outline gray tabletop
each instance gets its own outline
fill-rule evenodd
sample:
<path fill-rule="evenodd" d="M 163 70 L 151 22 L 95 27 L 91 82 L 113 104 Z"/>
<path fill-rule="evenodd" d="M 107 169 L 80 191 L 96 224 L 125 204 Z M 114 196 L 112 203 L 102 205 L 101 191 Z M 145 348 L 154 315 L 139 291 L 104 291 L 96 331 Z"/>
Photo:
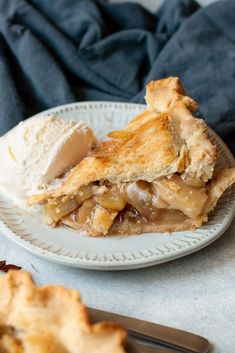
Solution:
<path fill-rule="evenodd" d="M 206 337 L 214 344 L 213 353 L 235 353 L 235 225 L 235 221 L 222 237 L 213 244 L 197 253 L 175 261 L 150 268 L 126 273 L 110 273 L 94 274 L 90 273 L 85 287 L 82 291 L 88 303 L 95 306 L 164 324 L 188 330 Z M 130 0 L 140 3 L 150 10 L 155 12 L 164 0 Z M 203 6 L 208 5 L 216 0 L 197 0 Z M 98 293 L 97 298 L 93 291 L 92 284 Z M 108 0 L 112 2 L 121 2 L 124 0 Z"/>
<path fill-rule="evenodd" d="M 39 285 L 49 283 L 62 284 L 68 287 L 79 289 L 86 304 L 94 307 L 119 313 L 187 330 L 207 337 L 214 346 L 213 353 L 235 353 L 235 347 L 235 225 L 235 220 L 225 234 L 210 246 L 196 253 L 174 261 L 145 269 L 120 272 L 105 272 L 74 269 L 47 262 L 27 253 L 0 235 L 0 259 L 22 266 L 24 270 L 30 271 Z M 150 9 L 155 10 L 163 0 L 137 0 Z M 214 0 L 199 0 L 204 6 Z M 116 2 L 121 0 L 110 0 Z"/>
<path fill-rule="evenodd" d="M 30 271 L 39 285 L 49 283 L 60 284 L 80 290 L 86 304 L 90 306 L 123 314 L 187 330 L 207 337 L 214 345 L 214 353 L 234 353 L 235 341 L 235 232 L 235 220 L 225 234 L 214 243 L 206 248 L 196 253 L 174 261 L 145 269 L 119 272 L 106 272 L 75 269 L 48 262 L 29 254 L 4 237 L 0 235 L 0 260 L 5 259 L 9 262 L 22 266 L 24 270 Z"/>

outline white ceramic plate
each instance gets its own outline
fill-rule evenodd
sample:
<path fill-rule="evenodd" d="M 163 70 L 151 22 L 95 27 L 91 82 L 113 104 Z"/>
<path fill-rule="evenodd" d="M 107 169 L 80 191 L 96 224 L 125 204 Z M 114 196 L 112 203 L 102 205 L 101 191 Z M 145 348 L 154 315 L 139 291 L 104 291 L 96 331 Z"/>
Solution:
<path fill-rule="evenodd" d="M 0 194 L 0 230 L 10 239 L 30 252 L 45 259 L 71 266 L 90 269 L 103 270 L 117 270 L 132 269 L 150 266 L 172 260 L 192 253 L 206 246 L 222 235 L 233 219 L 235 208 L 235 190 L 229 189 L 219 201 L 215 211 L 211 214 L 209 222 L 194 232 L 178 232 L 170 234 L 154 233 L 123 237 L 92 238 L 63 227 L 51 228 L 46 225 L 39 216 L 29 214 L 13 207 L 10 201 L 5 199 Z M 144 110 L 145 106 L 135 104 L 104 102 L 86 102 L 66 105 L 51 109 L 40 114 L 48 114 L 55 113 L 64 118 L 87 121 L 99 138 L 104 137 L 108 131 L 121 128 L 137 114 Z M 233 156 L 218 136 L 212 130 L 210 135 L 219 148 L 218 168 L 234 166 Z"/>

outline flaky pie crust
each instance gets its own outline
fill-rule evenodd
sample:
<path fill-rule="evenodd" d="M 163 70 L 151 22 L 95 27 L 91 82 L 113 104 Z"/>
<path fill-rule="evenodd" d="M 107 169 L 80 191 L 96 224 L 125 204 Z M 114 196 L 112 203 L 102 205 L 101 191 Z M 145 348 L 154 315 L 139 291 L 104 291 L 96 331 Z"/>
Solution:
<path fill-rule="evenodd" d="M 108 134 L 111 139 L 102 142 L 82 161 L 74 168 L 66 179 L 62 186 L 48 192 L 33 196 L 29 201 L 29 204 L 45 201 L 48 197 L 58 197 L 62 195 L 74 195 L 80 187 L 95 181 L 107 180 L 114 184 L 139 180 L 151 182 L 160 177 L 167 176 L 177 172 L 182 174 L 183 178 L 190 183 L 194 184 L 207 182 L 212 176 L 216 158 L 216 149 L 208 137 L 206 125 L 203 120 L 195 118 L 192 114 L 196 108 L 196 102 L 191 98 L 186 96 L 178 78 L 172 77 L 150 82 L 147 86 L 146 94 L 147 108 L 144 112 L 135 118 L 122 130 L 112 132 Z"/>
<path fill-rule="evenodd" d="M 102 322 L 94 325 L 90 323 L 85 306 L 82 304 L 79 292 L 56 285 L 50 285 L 37 288 L 31 277 L 28 273 L 20 271 L 11 271 L 6 275 L 0 277 L 0 351 L 6 353 L 125 353 L 124 347 L 126 336 L 125 330 L 114 324 Z"/>
<path fill-rule="evenodd" d="M 225 169 L 218 172 L 214 172 L 217 154 L 216 148 L 211 141 L 208 134 L 208 129 L 204 121 L 193 116 L 198 106 L 192 98 L 187 96 L 178 78 L 174 76 L 156 81 L 152 81 L 147 85 L 145 98 L 147 105 L 146 110 L 130 121 L 128 125 L 121 130 L 109 132 L 107 141 L 102 141 L 91 151 L 89 155 L 76 166 L 66 178 L 61 186 L 44 193 L 35 195 L 29 200 L 29 204 L 44 202 L 48 200 L 53 202 L 61 198 L 76 198 L 81 187 L 97 182 L 110 188 L 115 187 L 120 191 L 123 186 L 141 181 L 148 182 L 153 186 L 155 197 L 160 197 L 162 206 L 153 207 L 150 203 L 149 208 L 155 218 L 145 217 L 138 209 L 139 215 L 133 217 L 128 210 L 128 204 L 136 209 L 134 200 L 125 199 L 127 208 L 119 214 L 119 209 L 111 212 L 108 208 L 97 203 L 88 221 L 77 222 L 69 216 L 59 220 L 64 224 L 75 229 L 84 231 L 93 236 L 119 234 L 133 234 L 147 232 L 166 232 L 188 230 L 194 230 L 207 220 L 208 214 L 215 206 L 219 198 L 226 189 L 235 182 L 235 168 Z M 165 187 L 166 183 L 180 189 L 179 193 L 182 198 L 173 193 L 168 197 L 169 190 Z M 196 193 L 195 189 L 202 189 L 201 201 L 200 205 L 200 195 Z M 57 221 L 48 219 L 51 225 L 57 225 Z M 180 178 L 180 182 L 174 182 L 174 177 Z M 86 211 L 86 205 L 91 201 L 85 201 L 83 205 Z M 160 180 L 164 182 L 163 193 Z M 198 195 L 197 200 L 191 195 Z M 167 182 L 171 177 L 173 181 Z M 196 213 L 198 207 L 200 212 Z"/>

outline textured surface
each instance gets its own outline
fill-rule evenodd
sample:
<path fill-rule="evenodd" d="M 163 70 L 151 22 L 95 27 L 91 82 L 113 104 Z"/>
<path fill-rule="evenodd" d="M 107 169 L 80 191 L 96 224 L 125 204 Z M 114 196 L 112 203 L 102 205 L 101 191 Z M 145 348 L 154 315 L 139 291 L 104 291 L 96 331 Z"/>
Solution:
<path fill-rule="evenodd" d="M 128 0 L 135 3 L 139 3 L 140 4 L 151 11 L 154 12 L 161 6 L 164 0 Z M 197 1 L 201 6 L 205 6 L 210 4 L 218 0 L 197 0 Z M 124 2 L 124 0 L 109 0 L 110 3 L 119 3 Z M 222 0 L 224 1 L 226 0 Z"/>
<path fill-rule="evenodd" d="M 59 283 L 81 290 L 86 303 L 102 309 L 114 311 L 157 322 L 174 326 L 204 335 L 210 339 L 215 345 L 215 353 L 234 353 L 235 340 L 234 333 L 235 301 L 235 277 L 234 273 L 235 261 L 235 222 L 222 237 L 209 247 L 193 255 L 152 268 L 127 272 L 118 272 L 112 273 L 81 270 L 68 268 L 41 260 L 29 254 L 2 237 L 0 239 L 0 259 L 6 258 L 10 262 L 18 263 L 26 269 L 31 271 L 39 284 L 52 283 Z M 142 0 L 142 2 L 154 4 L 151 9 L 155 10 L 156 0 Z M 210 2 L 207 0 L 201 1 L 204 5 Z"/>
<path fill-rule="evenodd" d="M 199 103 L 200 112 L 211 126 L 221 135 L 235 152 L 235 144 L 232 137 L 235 132 L 235 104 L 233 98 L 235 94 L 234 76 L 235 66 L 234 60 L 235 50 L 234 39 L 235 23 L 234 19 L 235 1 L 219 1 L 202 9 L 194 0 L 165 0 L 158 12 L 152 13 L 137 4 L 127 2 L 110 4 L 103 0 L 90 0 L 84 1 L 62 0 L 52 3 L 47 0 L 0 0 L 0 92 L 0 135 L 18 122 L 35 113 L 54 106 L 71 102 L 87 100 L 102 100 L 143 102 L 143 91 L 146 84 L 152 79 L 157 79 L 169 76 L 179 76 L 188 93 Z"/>
<path fill-rule="evenodd" d="M 102 309 L 136 317 L 155 322 L 173 326 L 200 334 L 208 338 L 215 346 L 214 353 L 234 353 L 235 338 L 234 333 L 235 301 L 235 277 L 234 273 L 235 259 L 235 221 L 226 233 L 213 244 L 197 253 L 171 262 L 146 269 L 121 272 L 100 272 L 75 269 L 47 262 L 27 253 L 0 235 L 0 259 L 5 259 L 10 263 L 14 263 L 23 267 L 23 269 L 32 272 L 38 284 L 56 283 L 80 290 L 86 304 Z M 110 130 L 111 120 L 106 129 Z"/>
<path fill-rule="evenodd" d="M 226 227 L 231 221 L 234 213 L 235 199 L 234 189 L 230 189 L 219 202 L 215 211 L 211 215 L 208 222 L 194 232 L 177 232 L 169 234 L 158 233 L 144 234 L 140 236 L 95 238 L 88 237 L 63 227 L 53 228 L 48 227 L 38 213 L 29 215 L 28 212 L 21 212 L 11 206 L 13 205 L 0 197 L 0 220 L 2 219 L 5 225 L 1 223 L 1 228 L 7 225 L 6 234 L 22 246 L 43 257 L 51 260 L 84 268 L 107 269 L 118 269 L 142 267 L 171 260 L 193 252 L 207 245 L 221 235 Z M 93 128 L 95 135 L 99 138 L 111 130 L 119 129 L 126 125 L 128 121 L 143 110 L 146 106 L 123 103 L 100 102 L 90 102 L 67 105 L 48 111 L 69 119 L 71 118 L 84 120 Z M 218 146 L 218 157 L 217 164 L 218 168 L 232 167 L 234 160 L 222 142 L 211 132 L 212 139 Z"/>
<path fill-rule="evenodd" d="M 0 342 L 0 352 L 24 353 L 124 353 L 124 343 L 126 336 L 126 332 L 121 328 L 110 323 L 100 322 L 91 326 L 88 318 L 86 309 L 81 301 L 80 293 L 74 290 L 70 290 L 60 286 L 43 286 L 38 288 L 32 280 L 31 276 L 27 272 L 19 271 L 13 271 L 0 278 L 0 325 L 1 329 Z"/>
<path fill-rule="evenodd" d="M 146 269 L 123 272 L 101 272 L 73 269 L 47 262 L 30 255 L 4 238 L 0 237 L 0 259 L 6 258 L 8 262 L 14 262 L 32 273 L 38 284 L 58 283 L 80 290 L 86 304 L 102 309 L 111 311 L 181 328 L 207 337 L 215 346 L 214 353 L 234 353 L 235 340 L 234 331 L 235 303 L 235 277 L 234 273 L 235 259 L 235 221 L 229 230 L 219 239 L 215 243 L 199 252 L 172 262 Z"/>

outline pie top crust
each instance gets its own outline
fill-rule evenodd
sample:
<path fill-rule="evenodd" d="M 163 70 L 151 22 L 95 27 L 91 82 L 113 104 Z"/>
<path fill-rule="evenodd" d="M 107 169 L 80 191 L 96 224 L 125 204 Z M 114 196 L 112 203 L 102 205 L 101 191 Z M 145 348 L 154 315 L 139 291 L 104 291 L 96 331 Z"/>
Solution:
<path fill-rule="evenodd" d="M 202 185 L 209 180 L 212 176 L 216 158 L 216 149 L 209 139 L 205 123 L 201 120 L 195 118 L 191 113 L 197 108 L 194 100 L 186 96 L 178 78 L 172 77 L 158 81 L 153 81 L 148 84 L 146 93 L 147 109 L 129 123 L 125 129 L 112 132 L 108 135 L 110 139 L 101 143 L 82 161 L 74 168 L 61 186 L 49 192 L 34 196 L 29 200 L 29 204 L 45 201 L 48 197 L 54 198 L 64 195 L 75 195 L 80 187 L 95 181 L 107 180 L 115 184 L 140 180 L 151 182 L 160 177 L 171 175 L 176 172 L 180 173 L 187 183 L 194 185 Z"/>
<path fill-rule="evenodd" d="M 92 325 L 89 320 L 85 306 L 81 302 L 80 294 L 76 290 L 66 289 L 61 286 L 53 286 L 51 285 L 37 288 L 29 274 L 21 271 L 11 271 L 6 275 L 0 277 L 0 351 L 6 353 L 98 353 L 125 353 L 124 347 L 126 336 L 125 330 L 114 324 L 102 322 Z"/>
<path fill-rule="evenodd" d="M 178 79 L 174 77 L 150 82 L 147 87 L 146 94 L 147 109 L 131 121 L 124 129 L 108 133 L 109 140 L 100 142 L 90 153 L 87 157 L 78 164 L 65 179 L 62 185 L 43 194 L 35 195 L 29 200 L 29 204 L 37 202 L 43 202 L 49 224 L 54 226 L 60 222 L 74 229 L 84 231 L 90 235 L 95 236 L 114 234 L 128 234 L 157 231 L 166 232 L 195 229 L 207 220 L 208 214 L 215 206 L 220 196 L 235 180 L 235 168 L 225 169 L 214 173 L 216 158 L 216 148 L 209 139 L 206 123 L 202 120 L 195 118 L 193 114 L 196 108 L 196 104 L 194 100 L 186 95 Z"/>

